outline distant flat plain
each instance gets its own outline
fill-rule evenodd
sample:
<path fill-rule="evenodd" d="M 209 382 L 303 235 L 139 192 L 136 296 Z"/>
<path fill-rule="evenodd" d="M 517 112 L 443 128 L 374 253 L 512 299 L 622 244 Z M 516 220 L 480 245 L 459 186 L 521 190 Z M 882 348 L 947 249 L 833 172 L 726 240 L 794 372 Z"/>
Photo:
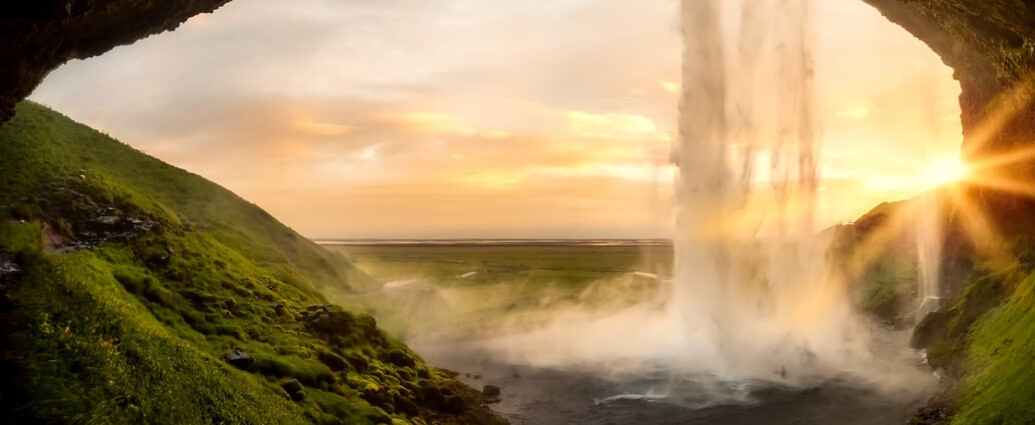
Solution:
<path fill-rule="evenodd" d="M 622 425 L 659 424 L 809 424 L 836 423 L 866 425 L 904 422 L 921 403 L 917 398 L 887 398 L 870 390 L 839 381 L 804 389 L 759 382 L 744 386 L 744 402 L 692 406 L 703 397 L 703 383 L 715 380 L 707 377 L 673 376 L 667 373 L 622 377 L 576 368 L 542 368 L 510 362 L 478 349 L 478 340 L 547 323 L 556 312 L 575 308 L 604 315 L 638 303 L 665 299 L 663 288 L 672 282 L 674 249 L 668 240 L 324 240 L 319 243 L 347 257 L 353 264 L 385 284 L 381 291 L 337 301 L 370 311 L 390 330 L 410 342 L 429 362 L 460 372 L 460 379 L 477 388 L 487 383 L 502 387 L 501 403 L 492 405 L 514 424 L 552 424 L 569 423 Z M 672 393 L 661 398 L 643 397 L 655 388 L 670 388 Z"/>
<path fill-rule="evenodd" d="M 612 310 L 640 302 L 656 294 L 661 283 L 671 279 L 673 267 L 673 247 L 668 240 L 513 240 L 355 240 L 319 241 L 324 246 L 343 255 L 359 268 L 385 284 L 381 291 L 336 301 L 349 306 L 364 309 L 375 315 L 389 330 L 404 338 L 414 336 L 482 336 L 516 324 L 531 326 L 560 309 L 572 307 Z"/>

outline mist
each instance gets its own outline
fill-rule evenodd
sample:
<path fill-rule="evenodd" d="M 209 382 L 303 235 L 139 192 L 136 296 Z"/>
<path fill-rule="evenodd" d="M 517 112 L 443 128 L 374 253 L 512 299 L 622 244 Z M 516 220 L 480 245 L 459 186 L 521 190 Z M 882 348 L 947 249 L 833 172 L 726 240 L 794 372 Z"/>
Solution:
<path fill-rule="evenodd" d="M 817 107 L 813 2 L 802 0 L 682 1 L 682 91 L 678 114 L 680 136 L 673 143 L 671 159 L 678 170 L 674 186 L 675 224 L 670 257 L 658 258 L 645 249 L 639 269 L 589 284 L 575 293 L 539 282 L 499 280 L 486 287 L 455 285 L 444 287 L 415 278 L 388 282 L 380 293 L 358 302 L 379 313 L 386 324 L 429 358 L 476 357 L 497 363 L 576 373 L 616 382 L 623 391 L 603 398 L 665 400 L 695 407 L 752 402 L 754 393 L 767 387 L 801 389 L 843 385 L 894 399 L 919 399 L 937 382 L 923 366 L 921 355 L 906 346 L 907 332 L 890 328 L 855 310 L 846 276 L 830 251 L 838 232 L 826 231 L 817 221 L 822 174 L 823 127 Z M 937 224 L 922 220 L 915 223 L 919 305 L 937 293 Z M 451 277 L 458 283 L 480 272 L 474 268 Z M 934 139 L 940 124 L 932 118 L 929 124 Z"/>

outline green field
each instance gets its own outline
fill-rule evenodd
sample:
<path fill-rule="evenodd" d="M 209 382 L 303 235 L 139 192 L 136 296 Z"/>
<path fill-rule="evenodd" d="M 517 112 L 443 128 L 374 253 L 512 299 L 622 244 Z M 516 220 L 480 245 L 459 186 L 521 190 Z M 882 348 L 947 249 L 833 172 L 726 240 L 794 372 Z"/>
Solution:
<path fill-rule="evenodd" d="M 339 300 L 344 304 L 357 305 L 374 315 L 391 332 L 404 337 L 420 333 L 469 335 L 496 330 L 503 326 L 527 326 L 565 309 L 606 312 L 642 301 L 655 294 L 658 287 L 672 276 L 672 246 L 666 244 L 591 246 L 573 242 L 545 244 L 531 242 L 523 245 L 483 243 L 479 244 L 409 244 L 324 245 L 333 251 L 340 252 L 353 264 L 376 279 L 387 283 L 381 292 Z"/>
<path fill-rule="evenodd" d="M 634 272 L 652 273 L 664 278 L 672 275 L 672 245 L 653 244 L 649 245 L 589 246 L 574 242 L 570 244 L 554 244 L 500 245 L 489 243 L 479 244 L 418 244 L 396 245 L 386 244 L 342 245 L 324 245 L 334 251 L 342 253 L 356 266 L 382 282 L 415 278 L 428 279 L 442 286 L 462 286 L 525 282 L 537 285 L 550 285 L 579 290 L 594 282 Z"/>

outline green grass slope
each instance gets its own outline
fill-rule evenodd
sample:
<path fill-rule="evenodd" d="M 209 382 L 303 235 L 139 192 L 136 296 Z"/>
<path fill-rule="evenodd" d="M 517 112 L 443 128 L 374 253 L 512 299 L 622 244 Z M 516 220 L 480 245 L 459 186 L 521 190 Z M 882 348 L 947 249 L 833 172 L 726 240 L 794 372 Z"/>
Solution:
<path fill-rule="evenodd" d="M 370 316 L 354 314 L 327 304 L 323 293 L 342 294 L 365 290 L 376 284 L 342 258 L 301 237 L 253 205 L 202 178 L 167 165 L 39 105 L 26 102 L 18 105 L 15 118 L 0 127 L 0 322 L 5 330 L 0 350 L 0 402 L 0 423 L 202 423 L 279 424 L 447 423 L 467 424 L 503 422 L 484 407 L 480 394 L 423 363 L 419 357 L 381 331 Z"/>
<path fill-rule="evenodd" d="M 944 229 L 940 275 L 944 307 L 923 317 L 914 329 L 912 345 L 925 351 L 928 363 L 943 378 L 944 392 L 936 397 L 909 422 L 913 425 L 1026 424 L 1035 423 L 1035 323 L 1035 225 L 1028 218 L 1035 207 L 1035 202 L 974 191 L 971 187 L 954 189 L 990 222 L 997 236 L 979 235 L 981 244 L 995 244 L 996 250 L 979 249 L 967 229 L 966 217 L 950 204 L 941 204 L 938 213 Z M 886 232 L 892 217 L 905 211 L 930 213 L 909 201 L 883 204 L 840 231 L 839 258 L 850 258 L 868 246 L 877 247 L 864 265 L 845 265 L 856 275 L 854 296 L 858 309 L 893 322 L 907 319 L 915 298 L 916 272 L 914 242 L 904 235 L 913 229 L 907 225 L 896 231 Z"/>
<path fill-rule="evenodd" d="M 889 230 L 893 217 L 906 201 L 881 203 L 851 224 L 838 225 L 828 231 L 834 231 L 833 262 L 850 287 L 850 294 L 854 307 L 886 323 L 899 323 L 912 307 L 916 296 L 916 283 L 919 278 L 914 240 L 909 232 Z"/>
<path fill-rule="evenodd" d="M 52 201 L 46 189 L 67 184 L 69 179 L 83 179 L 81 187 L 109 202 L 118 200 L 130 208 L 135 209 L 175 226 L 205 232 L 266 267 L 281 270 L 287 275 L 291 269 L 314 286 L 325 291 L 369 289 L 376 283 L 337 256 L 332 254 L 278 222 L 263 210 L 203 178 L 164 163 L 31 102 L 25 102 L 17 107 L 18 120 L 5 127 L 0 155 L 0 204 L 15 205 L 27 216 L 39 215 L 39 208 Z"/>
<path fill-rule="evenodd" d="M 1034 201 L 981 192 L 962 186 L 944 189 L 942 199 L 953 189 L 961 199 L 970 199 L 972 211 L 981 211 L 996 235 L 981 243 L 994 242 L 998 250 L 989 253 L 976 248 L 964 217 L 954 203 L 942 202 L 934 212 L 920 198 L 881 204 L 854 222 L 834 228 L 836 238 L 832 258 L 852 287 L 851 295 L 857 309 L 892 325 L 911 325 L 915 319 L 918 277 L 913 223 L 902 219 L 935 212 L 943 228 L 940 273 L 943 307 L 923 317 L 914 329 L 912 345 L 925 351 L 928 363 L 942 378 L 944 391 L 935 397 L 908 422 L 912 425 L 1035 424 L 1035 304 L 1035 224 L 1028 218 L 1035 207 Z"/>
<path fill-rule="evenodd" d="M 965 353 L 968 367 L 952 424 L 1012 424 L 1035 423 L 1035 354 L 1035 294 L 1033 290 L 1035 275 L 1031 275 L 1019 282 L 1005 302 L 982 315 L 972 328 Z"/>
<path fill-rule="evenodd" d="M 976 278 L 969 282 L 962 295 L 945 308 L 924 318 L 914 332 L 914 344 L 926 350 L 930 364 L 941 371 L 951 385 L 946 398 L 927 412 L 928 420 L 914 423 L 989 424 L 1022 424 L 1035 423 L 1035 362 L 1035 273 L 1031 272 L 1033 265 L 1022 261 L 1008 266 L 982 267 Z"/>

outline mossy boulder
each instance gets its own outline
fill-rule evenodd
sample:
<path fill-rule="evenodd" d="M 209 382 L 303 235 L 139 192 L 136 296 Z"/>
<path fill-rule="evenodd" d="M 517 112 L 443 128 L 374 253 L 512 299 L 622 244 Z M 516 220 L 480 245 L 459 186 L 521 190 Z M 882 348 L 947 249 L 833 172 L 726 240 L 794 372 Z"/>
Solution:
<path fill-rule="evenodd" d="M 417 366 L 417 362 L 413 357 L 403 349 L 396 348 L 388 351 L 385 359 L 390 363 L 397 366 L 411 369 Z"/>
<path fill-rule="evenodd" d="M 305 397 L 304 387 L 298 380 L 292 379 L 282 383 L 281 386 L 284 390 L 291 398 L 292 400 L 297 401 L 303 400 Z"/>
<path fill-rule="evenodd" d="M 246 370 L 250 370 L 254 364 L 254 360 L 250 355 L 240 348 L 236 348 L 228 351 L 223 358 L 230 364 L 239 369 Z"/>
<path fill-rule="evenodd" d="M 341 371 L 354 372 L 355 370 L 347 360 L 341 356 L 330 351 L 324 350 L 318 353 L 318 359 L 323 363 L 335 371 Z"/>

